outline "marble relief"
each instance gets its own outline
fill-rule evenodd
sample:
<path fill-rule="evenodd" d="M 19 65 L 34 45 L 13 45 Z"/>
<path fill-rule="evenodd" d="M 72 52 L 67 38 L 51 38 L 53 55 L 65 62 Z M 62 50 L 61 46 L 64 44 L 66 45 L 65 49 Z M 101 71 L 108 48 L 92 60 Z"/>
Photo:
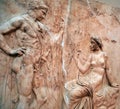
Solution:
<path fill-rule="evenodd" d="M 21 0 L 12 0 L 13 4 L 19 6 L 20 13 L 16 10 L 17 14 L 11 12 L 9 13 L 16 14 L 12 17 L 6 18 L 7 20 L 1 23 L 0 28 L 0 109 L 119 109 L 119 103 L 120 99 L 119 94 L 119 88 L 120 80 L 119 82 L 120 61 L 119 56 L 120 52 L 118 51 L 120 47 L 119 45 L 120 41 L 119 31 L 120 27 L 119 18 L 119 13 L 120 9 L 113 8 L 110 6 L 95 1 L 81 0 L 82 1 L 76 0 L 54 0 L 48 1 L 50 0 Z M 6 4 L 10 1 L 5 0 Z"/>

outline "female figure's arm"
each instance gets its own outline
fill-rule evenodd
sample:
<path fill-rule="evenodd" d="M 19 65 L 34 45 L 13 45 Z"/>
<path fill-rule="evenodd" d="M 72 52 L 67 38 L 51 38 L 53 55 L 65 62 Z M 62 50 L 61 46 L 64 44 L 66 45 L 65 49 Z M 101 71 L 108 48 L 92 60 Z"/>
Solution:
<path fill-rule="evenodd" d="M 81 57 L 79 58 L 76 57 L 74 58 L 77 66 L 80 71 L 83 75 L 85 73 L 89 70 L 91 63 L 91 54 L 83 65 L 82 62 Z"/>
<path fill-rule="evenodd" d="M 108 57 L 109 56 L 105 55 L 105 70 L 108 81 L 108 84 L 109 82 L 110 86 L 117 87 L 119 86 L 117 82 L 116 81 L 116 80 L 111 71 L 108 61 Z"/>

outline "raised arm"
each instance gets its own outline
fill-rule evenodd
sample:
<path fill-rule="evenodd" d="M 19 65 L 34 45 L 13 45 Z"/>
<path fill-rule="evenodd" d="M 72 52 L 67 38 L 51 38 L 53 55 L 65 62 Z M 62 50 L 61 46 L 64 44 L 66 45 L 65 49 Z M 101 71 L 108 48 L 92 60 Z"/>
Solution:
<path fill-rule="evenodd" d="M 91 54 L 86 61 L 85 64 L 82 64 L 81 60 L 82 61 L 81 59 L 76 57 L 77 56 L 74 57 L 76 64 L 78 68 L 82 74 L 86 73 L 89 69 L 91 64 Z"/>

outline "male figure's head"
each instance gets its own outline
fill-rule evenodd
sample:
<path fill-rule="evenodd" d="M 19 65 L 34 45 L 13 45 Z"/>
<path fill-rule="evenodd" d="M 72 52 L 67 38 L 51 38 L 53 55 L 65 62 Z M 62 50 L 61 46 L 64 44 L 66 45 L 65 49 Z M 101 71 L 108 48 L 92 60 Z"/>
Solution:
<path fill-rule="evenodd" d="M 40 21 L 45 18 L 46 14 L 48 10 L 48 8 L 44 3 L 43 1 L 39 0 L 32 0 L 29 4 L 28 14 L 33 18 L 36 20 L 39 20 Z"/>

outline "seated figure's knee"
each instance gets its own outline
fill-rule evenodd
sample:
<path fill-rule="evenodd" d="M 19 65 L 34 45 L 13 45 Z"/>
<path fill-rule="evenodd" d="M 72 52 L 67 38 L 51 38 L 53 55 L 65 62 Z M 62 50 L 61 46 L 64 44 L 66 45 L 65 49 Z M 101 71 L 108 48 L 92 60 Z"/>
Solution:
<path fill-rule="evenodd" d="M 82 98 L 86 96 L 89 96 L 89 92 L 85 87 L 79 86 L 81 87 L 77 87 L 75 90 L 74 88 L 72 92 L 71 90 L 70 97 L 71 95 L 71 99 L 74 98 Z"/>

